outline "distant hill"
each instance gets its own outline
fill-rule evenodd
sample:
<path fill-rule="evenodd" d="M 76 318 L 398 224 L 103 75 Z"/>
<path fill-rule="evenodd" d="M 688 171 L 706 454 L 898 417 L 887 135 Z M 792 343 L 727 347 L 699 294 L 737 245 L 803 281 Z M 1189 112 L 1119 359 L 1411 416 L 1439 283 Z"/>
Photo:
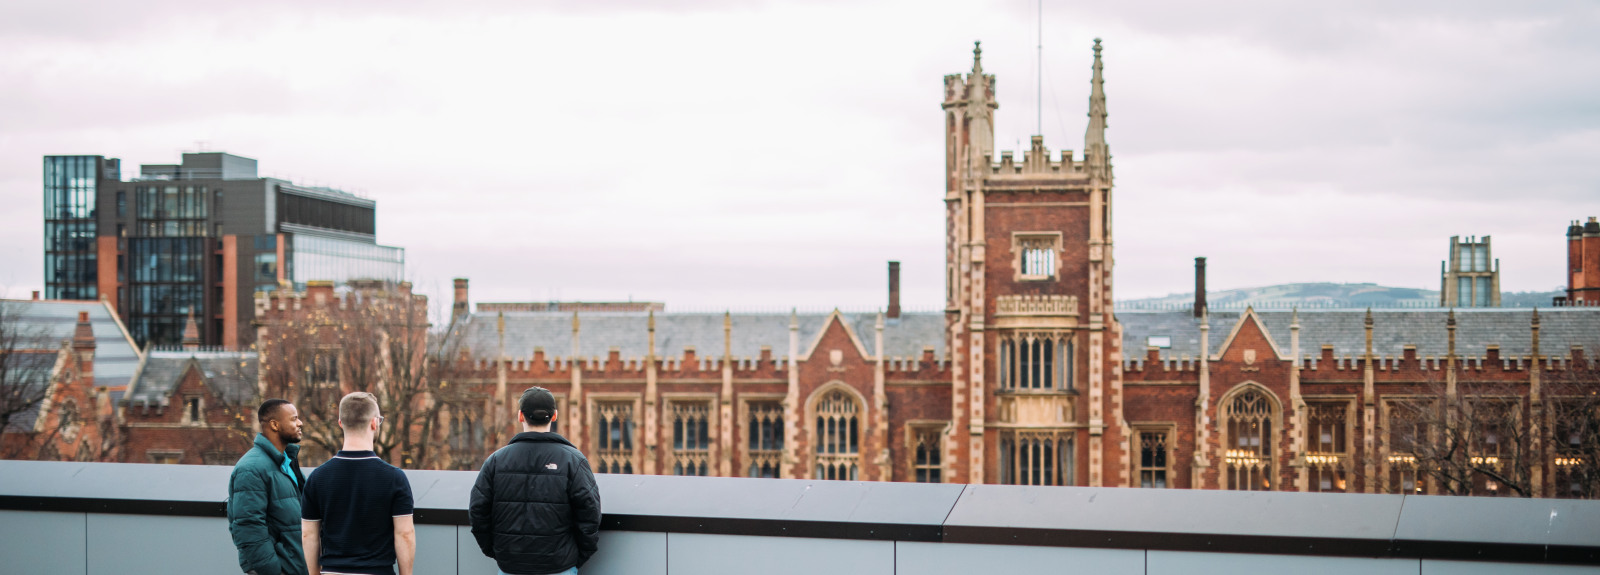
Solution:
<path fill-rule="evenodd" d="M 1242 309 L 1248 306 L 1266 309 L 1297 307 L 1312 309 L 1335 308 L 1425 308 L 1438 306 L 1440 292 L 1433 290 L 1382 286 L 1370 283 L 1297 283 L 1261 287 L 1208 291 L 1208 306 L 1212 309 Z M 1119 300 L 1116 304 L 1117 309 L 1131 310 L 1144 309 L 1188 309 L 1194 301 L 1193 291 L 1160 297 L 1126 300 Z M 1544 292 L 1502 292 L 1501 307 L 1549 307 L 1553 297 L 1564 295 L 1562 291 Z"/>

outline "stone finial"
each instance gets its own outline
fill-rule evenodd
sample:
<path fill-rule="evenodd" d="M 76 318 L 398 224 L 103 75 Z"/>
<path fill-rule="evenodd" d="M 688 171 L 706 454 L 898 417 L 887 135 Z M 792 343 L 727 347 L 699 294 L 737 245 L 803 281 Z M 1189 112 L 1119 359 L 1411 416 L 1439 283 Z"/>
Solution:
<path fill-rule="evenodd" d="M 185 350 L 198 350 L 201 344 L 199 329 L 194 317 L 192 309 L 188 314 L 182 337 L 182 345 Z"/>
<path fill-rule="evenodd" d="M 1091 178 L 1099 178 L 1107 186 L 1112 176 L 1109 151 L 1105 136 L 1108 115 L 1104 90 L 1103 69 L 1100 40 L 1096 38 L 1094 45 L 1094 55 L 1088 127 L 1085 138 L 1085 153 L 1088 172 Z"/>
<path fill-rule="evenodd" d="M 580 329 L 580 322 L 578 312 L 575 310 L 572 315 L 572 321 L 571 323 L 573 333 L 578 333 Z"/>
<path fill-rule="evenodd" d="M 1295 307 L 1292 307 L 1290 330 L 1296 330 L 1301 329 L 1298 320 L 1298 309 L 1296 305 Z"/>
<path fill-rule="evenodd" d="M 1364 321 L 1364 326 L 1369 330 L 1373 328 L 1374 322 L 1372 309 L 1370 306 L 1366 309 Z"/>
<path fill-rule="evenodd" d="M 1540 318 L 1538 308 L 1534 307 L 1532 311 L 1531 318 L 1531 325 L 1534 329 L 1538 329 L 1540 325 Z"/>
<path fill-rule="evenodd" d="M 981 77 L 983 70 L 981 64 L 981 56 L 982 52 L 981 47 L 981 41 L 974 41 L 973 60 L 973 64 L 971 73 L 973 77 Z"/>

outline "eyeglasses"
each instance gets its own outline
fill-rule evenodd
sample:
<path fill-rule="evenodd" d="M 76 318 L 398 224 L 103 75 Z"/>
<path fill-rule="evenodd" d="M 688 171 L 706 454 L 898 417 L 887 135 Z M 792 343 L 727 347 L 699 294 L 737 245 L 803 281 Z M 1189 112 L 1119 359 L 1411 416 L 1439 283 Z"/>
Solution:
<path fill-rule="evenodd" d="M 383 415 L 380 415 L 376 416 L 379 425 L 381 425 L 385 419 Z"/>

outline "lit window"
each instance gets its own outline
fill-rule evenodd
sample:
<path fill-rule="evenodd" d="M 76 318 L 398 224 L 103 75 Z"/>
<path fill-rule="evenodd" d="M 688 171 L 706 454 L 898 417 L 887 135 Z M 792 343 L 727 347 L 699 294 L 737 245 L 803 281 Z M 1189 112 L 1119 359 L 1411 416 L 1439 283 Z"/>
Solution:
<path fill-rule="evenodd" d="M 1226 434 L 1224 442 L 1226 467 L 1226 488 L 1236 490 L 1271 490 L 1274 486 L 1273 476 L 1274 464 L 1272 418 L 1275 410 L 1270 399 L 1258 390 L 1249 388 L 1236 396 L 1225 406 L 1224 414 Z"/>
<path fill-rule="evenodd" d="M 1308 490 L 1320 492 L 1346 492 L 1350 465 L 1346 436 L 1348 406 L 1343 403 L 1310 404 L 1307 417 L 1310 439 L 1306 456 L 1308 479 Z"/>

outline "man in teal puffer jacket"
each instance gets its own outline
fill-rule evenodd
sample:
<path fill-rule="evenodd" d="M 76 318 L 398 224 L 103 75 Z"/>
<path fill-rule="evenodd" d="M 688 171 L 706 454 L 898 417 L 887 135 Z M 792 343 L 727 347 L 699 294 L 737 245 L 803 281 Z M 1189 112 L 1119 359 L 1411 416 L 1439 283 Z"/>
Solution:
<path fill-rule="evenodd" d="M 261 430 L 252 447 L 237 463 L 230 478 L 227 510 L 232 538 L 238 550 L 241 570 L 258 575 L 305 575 L 307 571 L 301 543 L 301 509 L 300 498 L 305 479 L 300 469 L 298 455 L 302 432 L 302 424 L 295 406 L 286 400 L 270 398 L 259 407 L 258 414 Z"/>

